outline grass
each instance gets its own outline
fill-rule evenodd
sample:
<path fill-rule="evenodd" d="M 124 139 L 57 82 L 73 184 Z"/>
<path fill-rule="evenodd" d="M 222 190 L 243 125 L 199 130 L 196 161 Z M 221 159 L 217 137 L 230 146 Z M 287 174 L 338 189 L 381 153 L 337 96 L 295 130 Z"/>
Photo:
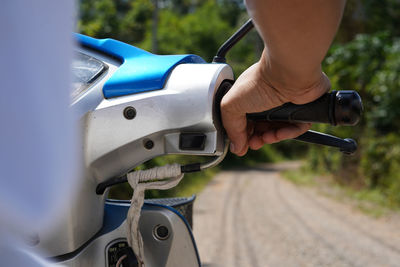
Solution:
<path fill-rule="evenodd" d="M 289 181 L 300 186 L 308 186 L 316 188 L 320 193 L 331 198 L 333 198 L 343 203 L 352 205 L 362 212 L 372 217 L 378 218 L 388 214 L 389 213 L 395 211 L 400 211 L 400 206 L 389 201 L 389 200 L 381 190 L 372 190 L 367 188 L 359 189 L 354 189 L 345 185 L 341 185 L 335 181 L 331 175 L 319 174 L 313 172 L 306 168 L 303 167 L 297 170 L 289 170 L 282 172 L 282 176 Z"/>
<path fill-rule="evenodd" d="M 360 190 L 356 190 L 349 188 L 343 188 L 347 196 L 351 198 L 355 203 L 358 209 L 364 213 L 374 217 L 378 218 L 383 216 L 389 212 L 395 210 L 399 210 L 399 207 L 391 206 L 384 194 L 379 190 L 370 190 L 364 189 Z"/>
<path fill-rule="evenodd" d="M 306 186 L 315 185 L 315 179 L 316 177 L 312 173 L 307 171 L 303 168 L 300 168 L 296 170 L 287 170 L 282 172 L 283 177 L 295 184 L 298 185 Z"/>

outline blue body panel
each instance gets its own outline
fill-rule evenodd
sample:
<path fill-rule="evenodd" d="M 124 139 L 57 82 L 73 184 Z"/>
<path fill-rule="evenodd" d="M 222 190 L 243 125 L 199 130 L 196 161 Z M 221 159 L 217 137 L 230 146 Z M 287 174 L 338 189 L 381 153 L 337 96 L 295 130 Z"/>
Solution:
<path fill-rule="evenodd" d="M 79 43 L 85 46 L 112 56 L 117 58 L 123 63 L 105 84 L 103 88 L 103 93 L 105 98 L 110 98 L 127 95 L 154 90 L 162 89 L 170 72 L 176 65 L 184 63 L 206 63 L 201 57 L 194 55 L 156 55 L 135 47 L 113 39 L 96 39 L 80 34 L 76 34 Z"/>

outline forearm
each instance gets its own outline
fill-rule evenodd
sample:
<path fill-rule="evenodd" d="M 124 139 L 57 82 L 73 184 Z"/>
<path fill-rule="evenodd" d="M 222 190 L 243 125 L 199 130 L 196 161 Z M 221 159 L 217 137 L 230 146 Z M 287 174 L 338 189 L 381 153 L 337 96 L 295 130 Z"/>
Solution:
<path fill-rule="evenodd" d="M 248 10 L 254 21 L 258 30 L 264 41 L 266 48 L 262 60 L 266 61 L 265 67 L 266 69 L 267 81 L 271 77 L 272 86 L 296 90 L 304 88 L 308 88 L 318 81 L 321 76 L 321 63 L 333 39 L 338 27 L 346 0 L 247 0 L 246 3 Z"/>

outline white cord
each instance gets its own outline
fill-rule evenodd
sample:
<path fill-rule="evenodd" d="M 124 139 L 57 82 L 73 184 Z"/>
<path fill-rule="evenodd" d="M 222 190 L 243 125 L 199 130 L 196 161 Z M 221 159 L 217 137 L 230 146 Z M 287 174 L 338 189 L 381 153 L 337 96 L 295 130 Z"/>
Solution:
<path fill-rule="evenodd" d="M 144 201 L 144 192 L 148 189 L 158 189 L 165 190 L 176 186 L 180 182 L 184 175 L 181 171 L 181 165 L 177 164 L 167 165 L 146 170 L 135 171 L 127 174 L 127 178 L 129 183 L 133 189 L 133 194 L 130 207 L 127 216 L 127 239 L 128 243 L 132 248 L 135 254 L 140 267 L 144 267 L 145 265 L 144 261 L 143 240 L 139 230 L 139 222 L 141 211 Z"/>

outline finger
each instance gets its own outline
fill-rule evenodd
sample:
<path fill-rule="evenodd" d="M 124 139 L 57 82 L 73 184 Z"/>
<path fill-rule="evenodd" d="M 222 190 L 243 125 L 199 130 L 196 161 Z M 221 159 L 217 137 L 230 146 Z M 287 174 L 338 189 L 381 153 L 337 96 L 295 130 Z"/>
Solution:
<path fill-rule="evenodd" d="M 259 122 L 257 123 L 253 123 L 254 127 L 253 134 L 249 136 L 248 141 L 249 147 L 253 150 L 257 150 L 261 148 L 264 144 L 263 138 L 262 137 L 264 132 L 266 132 L 270 129 L 271 125 L 270 123 L 264 122 Z"/>
<path fill-rule="evenodd" d="M 245 115 L 237 115 L 231 112 L 224 112 L 223 107 L 221 107 L 222 113 L 222 119 L 227 135 L 231 142 L 230 148 L 231 152 L 237 154 L 237 155 L 242 154 L 243 150 L 247 150 L 246 145 L 247 147 L 247 123 Z"/>
<path fill-rule="evenodd" d="M 247 153 L 248 149 L 249 148 L 247 144 L 246 144 L 241 151 L 239 151 L 235 153 L 236 155 L 241 157 L 242 156 L 243 156 Z"/>
<path fill-rule="evenodd" d="M 248 143 L 249 143 L 249 147 L 253 150 L 257 150 L 261 148 L 264 144 L 264 142 L 262 136 L 258 135 L 254 135 L 250 137 Z"/>
<path fill-rule="evenodd" d="M 310 123 L 294 123 L 292 124 L 288 124 L 285 126 L 278 128 L 272 129 L 268 131 L 263 134 L 263 141 L 266 143 L 270 144 L 278 142 L 283 140 L 288 139 L 294 138 L 304 133 L 309 129 L 310 129 L 311 125 Z"/>
<path fill-rule="evenodd" d="M 241 150 L 235 150 L 235 152 L 232 152 L 232 145 L 231 148 L 231 152 L 234 153 L 239 156 L 244 156 L 247 152 L 249 147 L 248 142 L 248 140 L 249 136 L 253 135 L 254 131 L 254 123 L 246 121 L 246 134 L 247 134 L 246 138 L 246 142 L 244 146 L 243 146 Z"/>
<path fill-rule="evenodd" d="M 251 121 L 247 121 L 247 132 L 248 136 L 252 136 L 254 134 L 255 128 L 255 123 Z"/>
<path fill-rule="evenodd" d="M 248 144 L 249 148 L 253 150 L 257 150 L 261 148 L 264 144 L 263 140 L 262 139 L 262 135 L 258 129 L 257 131 L 257 124 L 254 124 L 256 123 L 250 121 L 249 123 L 248 121 Z"/>
<path fill-rule="evenodd" d="M 279 129 L 277 129 L 276 135 L 278 139 L 278 140 L 291 139 L 296 137 L 304 133 L 311 128 L 311 123 L 295 123 L 297 124 L 292 124 L 292 125 L 288 127 L 284 127 Z"/>
<path fill-rule="evenodd" d="M 227 135 L 231 142 L 230 148 L 231 152 L 240 156 L 247 151 L 248 147 L 247 143 L 248 133 L 248 128 L 246 116 L 246 113 L 241 111 L 242 110 L 237 110 L 238 101 L 238 96 L 232 93 L 232 88 L 223 98 L 221 102 L 221 112 L 222 122 L 226 131 Z"/>

